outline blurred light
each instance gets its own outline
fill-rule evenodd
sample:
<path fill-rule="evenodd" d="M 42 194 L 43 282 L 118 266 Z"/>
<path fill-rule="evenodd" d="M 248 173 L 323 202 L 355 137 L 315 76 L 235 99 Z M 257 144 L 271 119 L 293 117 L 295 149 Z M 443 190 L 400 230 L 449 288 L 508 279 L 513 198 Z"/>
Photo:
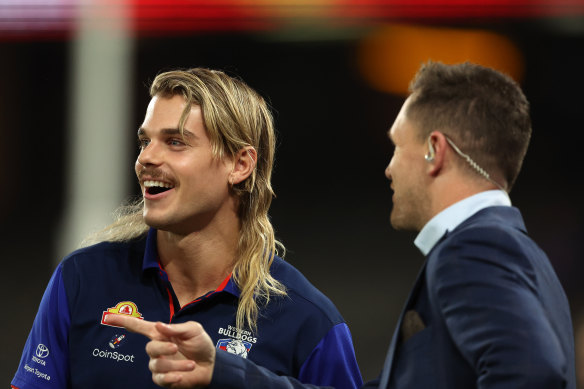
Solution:
<path fill-rule="evenodd" d="M 317 27 L 328 26 L 339 28 L 362 26 L 380 22 L 447 21 L 467 21 L 476 20 L 491 22 L 497 19 L 528 19 L 572 18 L 584 15 L 584 0 L 119 0 L 127 5 L 133 30 L 139 34 L 172 34 L 199 31 L 272 31 L 295 26 L 302 28 L 309 23 Z M 0 0 L 0 38 L 62 36 L 67 36 L 75 26 L 80 13 L 78 8 L 82 0 Z M 100 9 L 92 13 L 102 22 L 107 22 L 108 1 L 115 4 L 114 0 L 106 0 L 95 4 Z"/>
<path fill-rule="evenodd" d="M 402 25 L 387 25 L 376 30 L 362 41 L 359 56 L 359 66 L 363 76 L 374 88 L 386 92 L 403 95 L 407 94 L 409 83 L 422 63 L 432 60 L 447 63 L 458 63 L 468 61 L 497 69 L 520 81 L 524 70 L 523 57 L 519 50 L 508 38 L 492 32 L 480 30 L 422 27 Z"/>
<path fill-rule="evenodd" d="M 0 0 L 0 37 L 25 37 L 35 35 L 39 36 L 65 32 L 71 29 L 74 21 L 79 15 L 77 7 L 78 0 Z"/>

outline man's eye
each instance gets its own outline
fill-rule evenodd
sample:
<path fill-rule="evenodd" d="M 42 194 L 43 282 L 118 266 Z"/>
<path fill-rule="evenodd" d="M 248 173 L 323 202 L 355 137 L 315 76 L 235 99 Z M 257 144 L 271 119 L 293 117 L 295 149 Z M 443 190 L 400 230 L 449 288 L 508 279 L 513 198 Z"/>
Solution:
<path fill-rule="evenodd" d="M 169 145 L 174 146 L 181 146 L 185 144 L 183 140 L 179 139 L 170 139 L 168 142 Z"/>
<path fill-rule="evenodd" d="M 148 145 L 150 142 L 150 140 L 146 139 L 138 139 L 138 146 L 141 150 L 148 146 Z"/>

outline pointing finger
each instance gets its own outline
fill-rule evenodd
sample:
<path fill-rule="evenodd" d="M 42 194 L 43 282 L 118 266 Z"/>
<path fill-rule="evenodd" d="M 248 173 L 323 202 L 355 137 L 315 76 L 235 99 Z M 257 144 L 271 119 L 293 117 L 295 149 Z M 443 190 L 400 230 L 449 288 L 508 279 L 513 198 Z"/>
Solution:
<path fill-rule="evenodd" d="M 105 323 L 109 325 L 118 327 L 122 327 L 126 329 L 131 332 L 139 333 L 151 339 L 152 340 L 165 338 L 157 330 L 154 322 L 150 322 L 145 320 L 125 315 L 117 314 L 106 315 Z"/>

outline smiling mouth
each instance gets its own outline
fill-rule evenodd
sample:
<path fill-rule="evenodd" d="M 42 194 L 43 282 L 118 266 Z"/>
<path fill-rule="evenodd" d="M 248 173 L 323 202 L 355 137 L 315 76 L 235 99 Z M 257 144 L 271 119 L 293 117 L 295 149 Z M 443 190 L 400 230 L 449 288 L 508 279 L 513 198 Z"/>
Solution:
<path fill-rule="evenodd" d="M 149 181 L 144 181 L 145 192 L 148 194 L 152 195 L 156 195 L 167 191 L 175 187 L 174 186 L 174 185 L 159 181 L 147 180 Z"/>

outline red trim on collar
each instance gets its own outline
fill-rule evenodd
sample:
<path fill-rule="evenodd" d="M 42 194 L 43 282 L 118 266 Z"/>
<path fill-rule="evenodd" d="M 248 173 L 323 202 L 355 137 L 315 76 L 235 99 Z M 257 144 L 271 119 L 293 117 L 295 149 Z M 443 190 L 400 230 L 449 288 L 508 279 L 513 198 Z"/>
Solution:
<path fill-rule="evenodd" d="M 192 304 L 196 303 L 205 299 L 209 297 L 218 292 L 223 291 L 228 284 L 231 278 L 232 274 L 231 272 L 222 282 L 217 288 L 216 290 L 208 292 L 208 293 L 190 302 L 181 307 L 180 307 L 179 311 L 183 309 Z M 176 311 L 174 303 L 173 294 L 168 286 L 166 289 L 168 294 L 170 314 L 169 323 L 171 323 L 173 318 Z M 162 268 L 159 262 L 160 270 L 166 273 Z M 171 285 L 169 279 L 168 283 Z"/>
<path fill-rule="evenodd" d="M 207 298 L 218 292 L 220 292 L 224 290 L 230 279 L 232 274 L 230 273 L 222 282 L 215 291 L 208 292 L 208 293 L 200 297 L 181 307 L 181 310 L 186 307 L 197 302 L 202 301 L 202 300 Z"/>
<path fill-rule="evenodd" d="M 223 281 L 215 291 L 215 292 L 219 292 L 224 290 L 224 289 L 227 285 L 230 279 L 231 279 L 232 273 L 230 273 Z"/>
<path fill-rule="evenodd" d="M 175 312 L 174 302 L 173 299 L 172 294 L 169 288 L 168 287 L 166 288 L 169 300 L 170 315 L 169 319 L 169 323 L 171 323 Z"/>

